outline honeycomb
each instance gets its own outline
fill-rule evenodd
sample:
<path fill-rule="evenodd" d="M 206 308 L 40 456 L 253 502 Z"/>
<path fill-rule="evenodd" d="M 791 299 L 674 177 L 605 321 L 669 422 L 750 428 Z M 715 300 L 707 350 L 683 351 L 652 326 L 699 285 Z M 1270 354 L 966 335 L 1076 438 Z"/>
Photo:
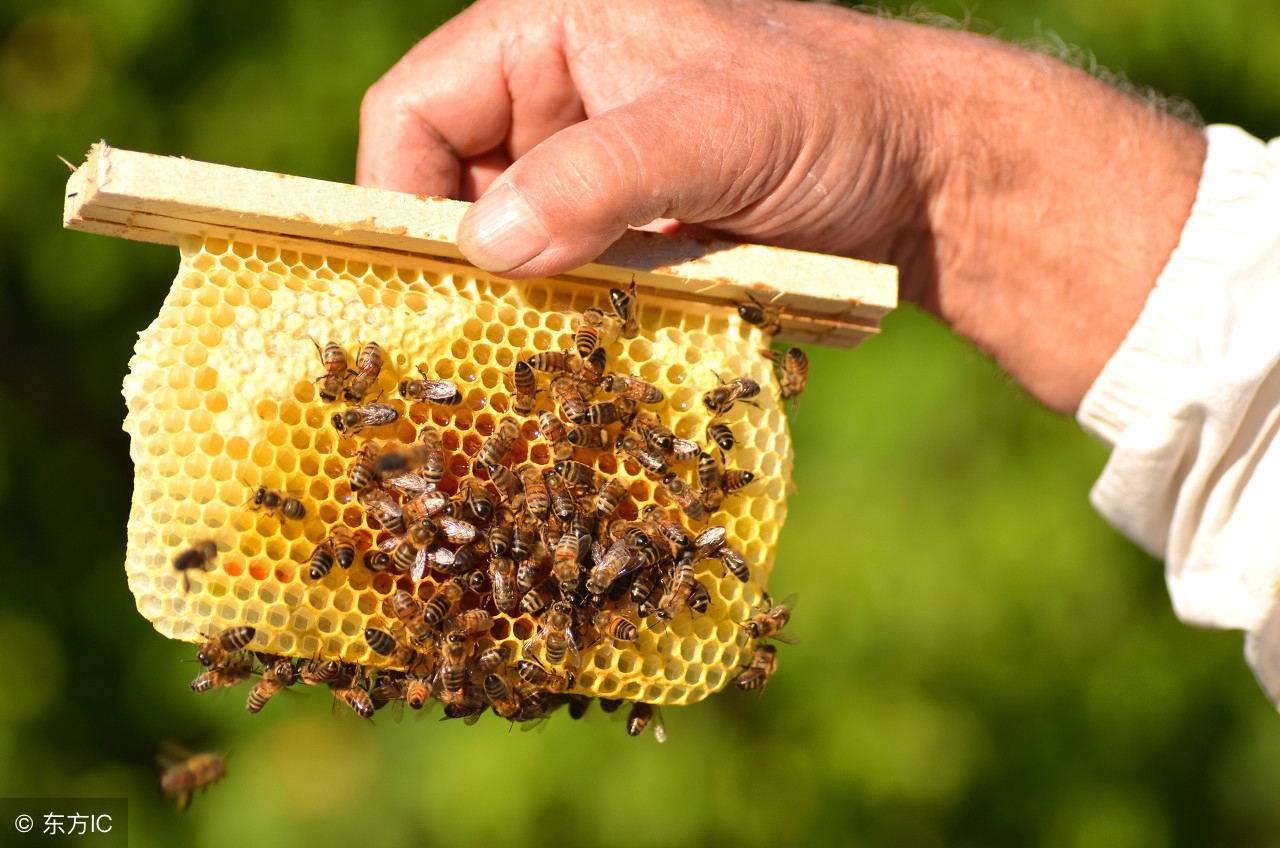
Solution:
<path fill-rule="evenodd" d="M 520 433 L 503 465 L 550 469 L 555 461 L 539 431 L 537 410 L 556 410 L 549 375 L 540 373 L 535 413 L 521 417 L 512 410 L 514 364 L 539 352 L 573 350 L 581 313 L 593 306 L 613 314 L 606 289 L 565 280 L 504 281 L 452 263 L 265 237 L 179 237 L 181 267 L 157 319 L 140 335 L 124 386 L 136 479 L 128 526 L 127 577 L 140 612 L 166 637 L 198 643 L 234 624 L 256 628 L 249 650 L 308 660 L 331 659 L 375 669 L 397 667 L 367 644 L 365 629 L 397 630 L 388 602 L 398 588 L 425 602 L 445 579 L 431 570 L 421 577 L 368 568 L 365 558 L 386 547 L 389 534 L 353 493 L 347 476 L 354 457 L 371 440 L 386 449 L 415 443 L 424 424 L 438 428 L 448 462 L 439 490 L 453 496 L 484 441 L 508 415 L 519 421 Z M 649 298 L 637 295 L 639 332 L 630 339 L 605 326 L 608 371 L 635 376 L 662 389 L 664 401 L 639 407 L 656 415 L 676 436 L 719 454 L 704 434 L 712 418 L 731 426 L 737 441 L 723 463 L 756 476 L 700 523 L 686 519 L 658 480 L 625 452 L 578 449 L 574 458 L 627 485 L 616 516 L 633 521 L 651 503 L 678 517 L 692 535 L 708 524 L 721 526 L 750 569 L 743 583 L 713 558 L 698 560 L 695 573 L 711 600 L 702 614 L 686 608 L 664 622 L 653 615 L 638 621 L 640 635 L 629 643 L 603 638 L 584 640 L 576 664 L 576 694 L 665 705 L 692 703 L 723 687 L 752 663 L 753 642 L 741 626 L 764 604 L 793 463 L 791 445 L 770 362 L 758 352 L 770 339 L 728 309 Z M 340 434 L 332 419 L 353 404 L 319 397 L 324 370 L 318 350 L 332 339 L 342 345 L 354 369 L 360 346 L 375 340 L 385 352 L 383 367 L 364 402 L 388 405 L 399 413 L 391 424 Z M 493 624 L 481 643 L 506 645 L 512 665 L 540 627 L 537 616 L 499 613 L 490 603 Z M 308 563 L 336 528 L 346 528 L 360 552 L 354 564 L 311 581 Z M 759 396 L 712 417 L 701 396 L 734 377 L 750 377 L 764 387 Z M 400 397 L 400 381 L 421 378 L 454 382 L 462 400 L 452 407 Z M 306 515 L 298 521 L 254 502 L 261 486 L 302 503 Z M 213 540 L 218 552 L 205 567 L 175 571 L 174 559 L 203 540 Z M 694 480 L 693 465 L 672 466 L 684 480 Z M 483 606 L 484 599 L 471 596 L 460 607 Z"/>

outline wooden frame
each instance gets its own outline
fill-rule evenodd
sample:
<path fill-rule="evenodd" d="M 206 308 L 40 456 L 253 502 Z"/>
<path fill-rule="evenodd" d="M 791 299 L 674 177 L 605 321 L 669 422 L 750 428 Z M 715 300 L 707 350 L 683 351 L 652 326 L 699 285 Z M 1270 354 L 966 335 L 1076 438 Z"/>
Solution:
<path fill-rule="evenodd" d="M 64 213 L 65 228 L 173 245 L 176 234 L 228 235 L 238 232 L 276 235 L 373 251 L 435 258 L 457 264 L 468 264 L 457 247 L 456 234 L 467 203 L 116 149 L 101 141 L 90 148 L 86 163 L 74 171 L 68 182 Z M 761 246 L 629 230 L 598 259 L 563 276 L 575 281 L 625 287 L 633 278 L 642 293 L 735 307 L 750 297 L 784 309 L 780 339 L 847 348 L 878 331 L 880 318 L 897 304 L 897 275 L 895 267 L 846 258 Z"/>

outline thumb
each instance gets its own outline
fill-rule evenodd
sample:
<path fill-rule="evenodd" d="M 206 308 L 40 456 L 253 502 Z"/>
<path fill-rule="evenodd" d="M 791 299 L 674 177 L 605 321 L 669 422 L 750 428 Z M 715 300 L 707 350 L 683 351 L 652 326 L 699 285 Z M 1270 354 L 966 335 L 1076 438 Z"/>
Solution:
<path fill-rule="evenodd" d="M 735 183 L 759 186 L 761 180 L 735 180 L 750 163 L 730 162 L 723 143 L 711 148 L 706 142 L 718 117 L 705 106 L 690 110 L 688 98 L 676 97 L 669 91 L 657 92 L 554 133 L 511 165 L 465 215 L 459 231 L 459 245 L 466 258 L 482 269 L 513 278 L 556 275 L 594 260 L 630 226 L 642 226 L 658 218 L 676 218 L 689 222 L 723 216 L 750 202 L 731 191 Z M 733 138 L 731 127 L 715 130 L 717 138 Z M 729 123 L 737 123 L 727 109 L 719 116 Z"/>

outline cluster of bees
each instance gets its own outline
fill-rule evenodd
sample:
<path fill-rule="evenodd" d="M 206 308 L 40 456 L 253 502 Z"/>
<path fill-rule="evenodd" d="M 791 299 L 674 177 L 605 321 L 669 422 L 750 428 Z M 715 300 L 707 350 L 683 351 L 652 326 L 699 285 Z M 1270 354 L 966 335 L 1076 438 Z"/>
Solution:
<path fill-rule="evenodd" d="M 694 574 L 705 560 L 719 560 L 725 574 L 747 583 L 751 564 L 727 540 L 725 527 L 706 523 L 727 497 L 752 484 L 752 471 L 724 467 L 737 439 L 725 413 L 759 395 L 761 386 L 746 376 L 720 380 L 701 397 L 712 417 L 702 442 L 677 437 L 648 407 L 666 401 L 660 387 L 611 369 L 606 349 L 614 337 L 633 338 L 638 333 L 635 285 L 611 291 L 612 315 L 594 306 L 577 315 L 573 350 L 538 352 L 514 362 L 505 414 L 472 450 L 450 451 L 429 415 L 408 445 L 366 435 L 401 419 L 398 408 L 371 395 L 388 355 L 376 341 L 361 344 L 353 366 L 340 342 L 314 343 L 324 372 L 314 380 L 320 402 L 347 404 L 329 419 L 341 438 L 359 439 L 345 473 L 354 499 L 379 530 L 372 539 L 335 525 L 302 567 L 311 583 L 358 566 L 394 576 L 396 588 L 385 601 L 383 625 L 364 630 L 365 642 L 385 667 L 293 658 L 248 651 L 257 630 L 243 623 L 205 637 L 196 658 L 205 669 L 190 685 L 196 693 L 254 681 L 245 707 L 255 714 L 277 693 L 296 683 L 328 686 L 336 700 L 367 719 L 384 706 L 403 703 L 415 710 L 440 701 L 446 717 L 473 721 L 488 709 L 513 722 L 534 722 L 567 705 L 571 717 L 583 716 L 593 698 L 574 693 L 580 651 L 608 639 L 621 645 L 636 640 L 642 627 L 708 611 L 710 595 Z M 777 667 L 776 647 L 765 640 L 786 641 L 792 599 L 777 604 L 767 597 L 740 626 L 756 648 L 734 682 L 743 690 L 762 690 Z M 445 414 L 462 406 L 463 392 L 450 380 L 431 379 L 420 364 L 420 377 L 401 380 L 396 390 L 406 404 L 424 404 Z M 627 479 L 598 471 L 596 459 L 610 451 L 635 461 L 647 478 L 665 491 L 673 508 L 654 503 L 638 511 Z M 785 352 L 760 351 L 774 363 L 784 400 L 803 391 L 809 365 L 803 351 L 793 347 Z M 291 494 L 260 486 L 250 492 L 247 505 L 291 522 L 305 520 L 308 506 Z M 171 560 L 176 571 L 207 570 L 217 561 L 217 544 L 203 539 Z M 653 723 L 660 740 L 665 732 L 651 704 L 636 701 L 627 716 L 627 733 L 637 736 Z M 779 329 L 779 311 L 753 301 L 738 308 L 743 319 L 773 334 Z M 516 657 L 509 642 L 494 636 L 497 616 L 530 621 Z M 599 698 L 602 710 L 614 713 L 623 701 Z M 534 439 L 542 441 L 542 467 L 532 461 Z"/>

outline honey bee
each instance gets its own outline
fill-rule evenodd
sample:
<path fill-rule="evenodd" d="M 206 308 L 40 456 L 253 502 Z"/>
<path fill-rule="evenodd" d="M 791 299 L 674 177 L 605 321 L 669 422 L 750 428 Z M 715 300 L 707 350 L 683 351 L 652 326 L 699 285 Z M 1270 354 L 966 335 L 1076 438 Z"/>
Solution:
<path fill-rule="evenodd" d="M 312 582 L 317 582 L 323 579 L 331 570 L 335 562 L 330 541 L 326 539 L 315 548 L 309 562 L 308 576 Z"/>
<path fill-rule="evenodd" d="M 483 684 L 483 690 L 486 698 L 493 708 L 495 713 L 501 717 L 511 719 L 521 710 L 521 702 L 510 682 L 504 674 L 491 673 L 486 675 Z"/>
<path fill-rule="evenodd" d="M 416 710 L 422 709 L 430 696 L 430 679 L 423 676 L 412 676 L 406 679 L 405 697 L 410 708 Z"/>
<path fill-rule="evenodd" d="M 552 381 L 550 389 L 559 404 L 560 412 L 563 417 L 572 423 L 577 424 L 585 423 L 587 419 L 587 406 L 584 397 L 576 384 L 571 380 L 562 377 Z"/>
<path fill-rule="evenodd" d="M 791 347 L 784 353 L 763 349 L 761 353 L 772 362 L 778 371 L 780 390 L 780 397 L 784 400 L 795 398 L 801 394 L 806 384 L 809 364 L 807 356 L 800 347 Z"/>
<path fill-rule="evenodd" d="M 384 673 L 379 676 L 377 681 L 368 691 L 375 710 L 380 710 L 389 704 L 405 700 L 406 696 L 407 684 L 406 678 L 394 673 Z"/>
<path fill-rule="evenodd" d="M 644 442 L 634 435 L 627 433 L 622 436 L 618 443 L 619 448 L 649 473 L 660 477 L 665 476 L 668 472 L 665 458 L 659 454 L 648 450 Z"/>
<path fill-rule="evenodd" d="M 606 516 L 618 509 L 628 494 L 629 490 L 625 483 L 617 478 L 609 478 L 600 489 L 594 501 L 594 510 L 598 516 Z"/>
<path fill-rule="evenodd" d="M 573 448 L 606 450 L 612 445 L 612 438 L 610 434 L 603 426 L 588 424 L 578 424 L 570 427 L 566 432 L 567 444 Z M 555 459 L 563 459 L 572 458 L 572 450 L 570 449 L 562 456 L 556 456 Z"/>
<path fill-rule="evenodd" d="M 334 402 L 343 390 L 348 376 L 355 373 L 349 369 L 347 356 L 343 348 L 335 341 L 329 341 L 322 351 L 316 339 L 311 339 L 316 349 L 326 373 L 312 382 L 321 384 L 317 394 L 324 402 Z"/>
<path fill-rule="evenodd" d="M 376 475 L 375 465 L 381 453 L 380 446 L 375 442 L 367 442 L 361 448 L 352 461 L 348 469 L 348 480 L 353 493 L 358 493 L 373 482 Z"/>
<path fill-rule="evenodd" d="M 474 524 L 460 519 L 443 516 L 440 519 L 440 528 L 448 542 L 455 544 L 465 544 L 474 540 L 479 532 Z"/>
<path fill-rule="evenodd" d="M 429 628 L 438 628 L 448 617 L 454 613 L 466 591 L 466 585 L 456 578 L 446 581 L 438 586 L 435 593 L 427 603 L 422 613 L 423 618 Z"/>
<path fill-rule="evenodd" d="M 751 303 L 739 304 L 737 310 L 742 320 L 761 329 L 765 333 L 769 335 L 776 335 L 781 329 L 780 317 L 781 311 L 780 307 L 767 306 L 761 303 L 748 293 Z"/>
<path fill-rule="evenodd" d="M 425 617 L 424 609 L 412 595 L 403 589 L 397 589 L 390 598 L 389 605 L 393 614 L 404 626 L 413 642 L 419 645 L 424 644 L 430 639 L 432 628 L 439 623 L 430 621 Z"/>
<path fill-rule="evenodd" d="M 195 792 L 204 790 L 225 776 L 225 759 L 222 755 L 206 752 L 184 757 L 180 759 L 162 754 L 161 760 L 164 767 L 160 779 L 160 786 L 163 796 L 176 796 L 178 810 L 184 810 L 188 808 Z"/>
<path fill-rule="evenodd" d="M 704 406 L 713 414 L 724 414 L 739 400 L 748 400 L 757 396 L 760 391 L 760 386 L 756 381 L 745 377 L 738 377 L 705 393 L 702 398 Z"/>
<path fill-rule="evenodd" d="M 662 479 L 662 485 L 664 490 L 678 506 L 684 514 L 694 521 L 703 520 L 706 516 L 706 507 L 689 485 L 672 471 Z"/>
<path fill-rule="evenodd" d="M 527 562 L 531 558 L 538 542 L 538 528 L 522 514 L 515 522 L 513 529 L 511 548 L 511 556 L 519 563 Z M 528 587 L 522 587 L 521 591 L 528 591 Z"/>
<path fill-rule="evenodd" d="M 340 433 L 352 435 L 368 427 L 376 427 L 394 423 L 399 417 L 399 413 L 394 407 L 384 404 L 374 403 L 351 407 L 340 413 L 335 413 L 331 419 L 334 427 Z"/>
<path fill-rule="evenodd" d="M 580 582 L 580 572 L 578 561 L 581 538 L 575 534 L 571 532 L 562 534 L 555 547 L 552 571 L 560 588 L 561 593 L 570 592 L 577 588 Z"/>
<path fill-rule="evenodd" d="M 709 423 L 706 430 L 707 439 L 716 444 L 723 453 L 732 450 L 736 443 L 732 428 L 728 424 L 720 423 Z"/>
<path fill-rule="evenodd" d="M 555 586 L 553 581 L 548 579 L 528 590 L 521 599 L 519 606 L 519 612 L 537 616 L 550 605 L 554 599 Z"/>
<path fill-rule="evenodd" d="M 731 469 L 724 472 L 721 483 L 725 491 L 731 493 L 736 491 L 750 484 L 754 479 L 754 474 L 750 471 L 738 469 Z"/>
<path fill-rule="evenodd" d="M 577 377 L 579 384 L 592 389 L 600 385 L 603 379 L 607 362 L 606 349 L 602 346 L 596 348 L 584 361 L 581 371 Z"/>
<path fill-rule="evenodd" d="M 422 374 L 424 379 L 410 379 L 402 381 L 398 388 L 400 396 L 407 400 L 419 400 L 438 405 L 449 406 L 460 404 L 463 399 L 461 392 L 456 384 L 448 380 L 438 380 L 426 379 L 426 371 L 419 365 L 417 370 Z"/>
<path fill-rule="evenodd" d="M 550 496 L 550 509 L 561 522 L 571 523 L 578 513 L 577 502 L 571 490 L 561 480 L 554 470 L 548 470 L 544 476 L 545 483 Z"/>
<path fill-rule="evenodd" d="M 639 329 L 638 320 L 638 300 L 636 296 L 636 286 L 633 278 L 627 291 L 615 288 L 610 290 L 610 301 L 621 324 L 619 334 L 624 338 L 628 339 L 635 338 L 638 334 Z"/>
<path fill-rule="evenodd" d="M 657 417 L 647 413 L 637 413 L 629 423 L 629 427 L 644 439 L 647 444 L 664 455 L 670 454 L 674 447 L 676 438 L 673 432 L 663 424 Z"/>
<path fill-rule="evenodd" d="M 514 418 L 504 417 L 499 423 L 495 430 L 481 445 L 474 459 L 474 467 L 482 466 L 490 470 L 491 474 L 493 468 L 498 466 L 511 450 L 515 442 L 520 436 L 520 427 Z"/>
<path fill-rule="evenodd" d="M 550 491 L 540 471 L 534 465 L 522 465 L 519 470 L 519 476 L 522 483 L 525 496 L 525 508 L 534 519 L 540 522 L 546 521 L 550 512 L 551 504 L 551 498 Z"/>
<path fill-rule="evenodd" d="M 259 486 L 254 492 L 251 499 L 255 509 L 263 509 L 272 515 L 278 513 L 289 519 L 300 520 L 306 517 L 306 509 L 302 502 L 288 494 L 265 486 Z"/>
<path fill-rule="evenodd" d="M 506 643 L 498 643 L 480 653 L 476 660 L 476 666 L 482 673 L 493 673 L 504 667 L 509 657 L 509 649 Z"/>
<path fill-rule="evenodd" d="M 246 710 L 252 714 L 258 713 L 272 697 L 298 681 L 298 670 L 291 660 L 279 656 L 273 661 L 265 664 L 261 680 L 249 692 L 246 703 Z"/>
<path fill-rule="evenodd" d="M 379 628 L 369 627 L 364 630 L 363 635 L 370 649 L 381 656 L 391 656 L 400 645 L 392 634 Z"/>
<path fill-rule="evenodd" d="M 769 644 L 756 645 L 750 665 L 736 678 L 735 685 L 740 689 L 746 691 L 763 690 L 771 676 L 775 673 L 777 666 L 776 646 Z"/>
<path fill-rule="evenodd" d="M 337 700 L 344 703 L 363 718 L 371 719 L 375 711 L 375 706 L 373 700 L 369 694 L 353 684 L 345 686 L 330 683 L 330 689 Z"/>
<path fill-rule="evenodd" d="M 709 590 L 700 582 L 696 582 L 693 587 L 685 604 L 696 613 L 701 614 L 706 613 L 710 605 L 711 601 Z"/>
<path fill-rule="evenodd" d="M 235 686 L 248 679 L 252 671 L 252 664 L 249 660 L 233 658 L 198 675 L 190 684 L 191 692 L 202 693 L 215 688 L 227 688 Z"/>
<path fill-rule="evenodd" d="M 408 526 L 404 509 L 387 495 L 376 489 L 367 489 L 359 494 L 357 498 L 368 514 L 390 533 L 397 535 L 405 533 Z"/>
<path fill-rule="evenodd" d="M 642 516 L 646 523 L 659 535 L 678 547 L 687 547 L 691 544 L 691 540 L 687 532 L 681 524 L 677 521 L 663 508 L 656 504 L 651 504 L 643 510 Z"/>
<path fill-rule="evenodd" d="M 789 638 L 782 638 L 788 635 L 779 633 L 788 623 L 796 599 L 796 595 L 789 596 L 779 603 L 775 603 L 766 594 L 764 606 L 754 610 L 750 619 L 741 626 L 751 639 L 777 638 L 781 641 L 793 641 Z"/>
<path fill-rule="evenodd" d="M 445 643 L 441 649 L 441 661 L 437 674 L 441 685 L 445 691 L 457 692 L 465 686 L 468 675 L 468 661 L 471 650 L 471 640 L 465 632 L 452 631 L 445 638 Z"/>
<path fill-rule="evenodd" d="M 375 342 L 368 342 L 362 346 L 358 354 L 355 373 L 348 382 L 344 394 L 345 400 L 351 403 L 360 403 L 369 392 L 381 373 L 384 357 L 384 350 Z"/>
<path fill-rule="evenodd" d="M 234 625 L 226 628 L 216 635 L 203 642 L 197 653 L 197 659 L 200 664 L 206 667 L 222 665 L 234 653 L 243 649 L 252 641 L 256 634 L 256 628 L 246 625 Z"/>
<path fill-rule="evenodd" d="M 505 502 L 513 501 L 522 494 L 523 489 L 517 476 L 506 465 L 496 465 L 488 469 L 490 479 L 497 490 L 500 498 Z"/>
<path fill-rule="evenodd" d="M 563 669 L 558 672 L 553 672 L 535 662 L 520 659 L 517 663 L 517 674 L 532 687 L 556 693 L 563 693 L 573 688 L 576 682 L 576 677 L 572 669 Z"/>
<path fill-rule="evenodd" d="M 607 714 L 611 714 L 617 711 L 620 706 L 624 703 L 623 699 L 617 699 L 599 698 L 600 709 Z"/>
<path fill-rule="evenodd" d="M 575 460 L 563 460 L 555 463 L 553 467 L 559 478 L 567 485 L 572 488 L 585 489 L 592 489 L 596 487 L 596 472 L 589 466 Z"/>
<path fill-rule="evenodd" d="M 580 719 L 585 715 L 588 710 L 593 699 L 587 696 L 581 695 L 569 695 L 569 700 L 568 709 L 570 717 L 575 720 Z"/>
<path fill-rule="evenodd" d="M 512 378 L 514 390 L 512 400 L 512 411 L 521 416 L 527 416 L 533 412 L 536 403 L 537 385 L 536 375 L 528 363 L 523 360 L 517 360 L 514 366 Z"/>
<path fill-rule="evenodd" d="M 664 593 L 658 603 L 656 614 L 662 620 L 669 621 L 685 608 L 693 588 L 698 582 L 695 577 L 695 558 L 692 551 L 686 549 L 677 560 L 676 565 L 667 584 Z"/>
<path fill-rule="evenodd" d="M 624 539 L 618 539 L 607 548 L 598 543 L 594 543 L 592 550 L 594 565 L 591 569 L 586 584 L 587 591 L 596 596 L 601 596 L 608 592 L 613 583 L 631 569 L 635 558 Z"/>
<path fill-rule="evenodd" d="M 581 368 L 580 360 L 576 359 L 574 354 L 569 351 L 544 351 L 529 357 L 525 361 L 533 370 L 545 373 L 554 373 L 558 372 L 565 373 L 575 372 Z"/>
<path fill-rule="evenodd" d="M 626 728 L 629 736 L 640 736 L 653 723 L 655 738 L 658 742 L 664 742 L 666 738 L 665 728 L 662 722 L 660 712 L 657 707 L 643 702 L 634 702 L 626 720 Z M 656 722 L 653 721 L 656 712 L 658 717 Z"/>
<path fill-rule="evenodd" d="M 597 307 L 590 307 L 579 316 L 579 325 L 574 337 L 576 351 L 583 360 L 587 359 L 595 350 L 601 346 L 601 331 L 606 317 L 603 311 Z"/>
<path fill-rule="evenodd" d="M 665 400 L 665 394 L 655 385 L 627 375 L 614 373 L 604 376 L 602 380 L 602 386 L 604 390 L 646 404 L 657 404 Z"/>
<path fill-rule="evenodd" d="M 480 521 L 487 522 L 493 518 L 495 510 L 494 498 L 482 484 L 473 480 L 464 480 L 460 485 L 459 490 L 472 514 Z"/>
<path fill-rule="evenodd" d="M 452 627 L 453 631 L 460 632 L 473 637 L 490 630 L 493 625 L 493 619 L 489 612 L 482 608 L 475 608 L 458 614 L 453 620 Z"/>
<path fill-rule="evenodd" d="M 174 556 L 172 563 L 173 568 L 182 575 L 185 594 L 190 592 L 189 569 L 199 569 L 206 572 L 216 559 L 218 551 L 216 542 L 209 539 L 202 539 L 197 541 L 189 548 L 184 549 Z"/>
<path fill-rule="evenodd" d="M 372 573 L 384 572 L 390 570 L 391 564 L 391 558 L 389 554 L 379 550 L 367 550 L 364 556 L 364 564 Z"/>
<path fill-rule="evenodd" d="M 701 446 L 695 441 L 687 439 L 674 438 L 670 448 L 665 454 L 670 461 L 679 463 L 686 462 L 691 462 L 697 459 L 702 450 Z"/>
<path fill-rule="evenodd" d="M 539 431 L 542 438 L 550 445 L 553 458 L 557 460 L 571 458 L 573 453 L 573 445 L 569 440 L 565 426 L 556 413 L 549 410 L 538 410 Z"/>
<path fill-rule="evenodd" d="M 303 664 L 299 669 L 299 678 L 305 685 L 326 685 L 336 683 L 350 683 L 351 671 L 341 663 L 334 660 L 322 661 L 317 659 Z"/>
<path fill-rule="evenodd" d="M 618 397 L 613 400 L 594 403 L 586 407 L 584 421 L 579 423 L 585 423 L 597 426 L 604 426 L 619 421 L 624 421 L 635 412 L 636 401 L 626 397 Z"/>
<path fill-rule="evenodd" d="M 600 610 L 593 619 L 593 627 L 600 633 L 616 641 L 622 641 L 626 642 L 635 640 L 639 634 L 638 627 L 624 615 L 622 610 Z M 634 605 L 628 605 L 628 609 L 634 609 Z"/>
<path fill-rule="evenodd" d="M 494 558 L 509 558 L 512 554 L 512 546 L 515 527 L 515 516 L 508 507 L 502 507 L 498 512 L 498 518 L 488 527 L 487 536 L 490 555 Z"/>
<path fill-rule="evenodd" d="M 387 451 L 378 458 L 374 466 L 377 476 L 382 480 L 423 468 L 423 475 L 429 482 L 438 484 L 443 476 L 445 463 L 439 433 L 429 425 L 423 429 L 422 442 L 399 450 Z"/>
<path fill-rule="evenodd" d="M 659 580 L 660 576 L 658 571 L 654 569 L 637 572 L 630 586 L 630 600 L 638 605 L 637 613 L 642 618 L 646 618 L 653 613 L 660 585 Z"/>

